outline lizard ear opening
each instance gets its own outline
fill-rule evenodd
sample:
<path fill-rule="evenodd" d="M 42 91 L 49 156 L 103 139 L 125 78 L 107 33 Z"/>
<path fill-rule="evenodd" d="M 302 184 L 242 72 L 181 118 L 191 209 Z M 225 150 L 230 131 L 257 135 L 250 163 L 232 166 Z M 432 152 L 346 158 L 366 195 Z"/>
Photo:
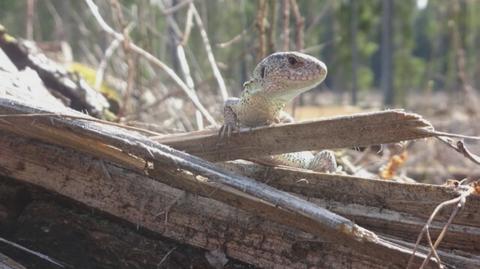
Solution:
<path fill-rule="evenodd" d="M 264 65 L 261 69 L 261 73 L 260 73 L 262 80 L 265 76 L 265 72 L 266 68 Z"/>

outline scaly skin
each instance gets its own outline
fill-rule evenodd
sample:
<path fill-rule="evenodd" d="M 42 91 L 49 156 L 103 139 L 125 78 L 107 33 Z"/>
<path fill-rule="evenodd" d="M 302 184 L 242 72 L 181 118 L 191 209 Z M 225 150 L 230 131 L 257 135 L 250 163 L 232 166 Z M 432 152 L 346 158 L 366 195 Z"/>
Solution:
<path fill-rule="evenodd" d="M 268 56 L 259 63 L 254 70 L 252 79 L 244 83 L 244 90 L 239 98 L 230 98 L 225 102 L 224 113 L 224 124 L 220 131 L 220 137 L 228 136 L 240 126 L 254 127 L 276 123 L 294 121 L 283 110 L 286 104 L 300 94 L 320 84 L 325 78 L 327 74 L 326 64 L 311 56 L 297 52 L 279 52 Z M 332 151 L 323 151 L 315 155 L 309 152 L 298 152 L 271 156 L 268 160 L 276 164 L 286 165 L 314 170 L 333 172 L 336 168 L 336 163 Z"/>

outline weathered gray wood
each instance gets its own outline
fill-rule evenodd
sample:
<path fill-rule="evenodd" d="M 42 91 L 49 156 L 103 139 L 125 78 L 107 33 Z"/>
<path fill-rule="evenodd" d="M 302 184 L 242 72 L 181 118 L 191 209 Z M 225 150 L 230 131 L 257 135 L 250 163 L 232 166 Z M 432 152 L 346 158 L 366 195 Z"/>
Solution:
<path fill-rule="evenodd" d="M 24 269 L 26 268 L 14 260 L 7 256 L 1 253 L 0 254 L 0 269 Z"/>
<path fill-rule="evenodd" d="M 424 184 L 412 184 L 381 180 L 375 180 L 342 175 L 316 173 L 310 171 L 268 167 L 246 162 L 230 162 L 222 165 L 226 168 L 237 173 L 260 180 L 280 189 L 306 197 L 324 207 L 350 219 L 363 226 L 383 234 L 387 234 L 405 239 L 409 239 L 413 242 L 428 218 L 438 204 L 458 196 L 458 192 L 452 187 Z M 471 253 L 480 257 L 480 196 L 474 195 L 468 198 L 465 206 L 454 219 L 445 238 L 440 245 L 440 249 L 450 250 L 454 249 Z M 441 212 L 434 221 L 431 228 L 432 234 L 436 236 L 450 215 L 450 208 Z"/>
<path fill-rule="evenodd" d="M 138 173 L 73 150 L 50 145 L 34 140 L 21 138 L 3 133 L 0 137 L 0 168 L 0 173 L 27 182 L 37 185 L 118 217 L 179 241 L 208 249 L 222 249 L 230 256 L 266 268 L 303 268 L 307 267 L 328 268 L 342 268 L 346 266 L 357 268 L 404 268 L 404 263 L 394 255 L 383 252 L 378 255 L 364 255 L 364 250 L 341 242 L 303 232 L 288 225 L 277 224 L 268 220 L 271 216 L 260 205 L 252 208 L 259 213 L 266 213 L 265 217 L 255 216 L 237 208 L 256 204 L 233 199 L 231 203 L 239 203 L 236 208 L 209 198 L 187 194 L 183 191 L 159 182 Z M 477 261 L 456 255 L 444 255 L 440 254 L 445 261 L 460 268 L 474 268 Z M 222 189 L 208 188 L 203 190 L 213 196 L 222 194 Z M 279 217 L 292 221 L 295 216 L 285 211 L 280 211 Z M 176 181 L 186 176 L 179 171 L 176 176 L 172 176 L 169 180 Z M 203 188 L 196 185 L 200 193 Z"/>
<path fill-rule="evenodd" d="M 180 134 L 169 135 L 156 138 L 154 139 L 159 142 L 211 161 L 224 161 L 238 159 L 251 159 L 269 155 L 307 150 L 316 150 L 342 148 L 390 143 L 434 136 L 430 131 L 434 128 L 418 114 L 408 113 L 401 110 L 387 110 L 385 111 L 358 114 L 298 123 L 259 127 L 251 129 L 242 129 L 239 134 L 235 133 L 227 140 L 220 141 L 216 130 L 210 130 Z"/>
<path fill-rule="evenodd" d="M 61 65 L 47 58 L 43 53 L 39 51 L 34 42 L 14 39 L 6 34 L 4 28 L 0 26 L 0 47 L 9 58 L 14 65 L 20 70 L 26 70 L 27 67 L 35 70 L 38 75 L 46 86 L 53 91 L 69 99 L 72 106 L 82 111 L 86 110 L 92 115 L 102 115 L 105 109 L 109 109 L 109 104 L 105 97 L 91 87 L 80 77 L 68 71 Z"/>
<path fill-rule="evenodd" d="M 229 173 L 199 158 L 172 149 L 120 128 L 97 123 L 80 120 L 70 120 L 64 117 L 19 117 L 17 118 L 3 118 L 0 122 L 0 127 L 11 132 L 51 142 L 62 146 L 73 147 L 109 159 L 129 165 L 133 162 L 129 160 L 123 162 L 124 159 L 144 160 L 150 168 L 146 170 L 158 180 L 171 183 L 171 178 L 182 178 L 198 188 L 208 187 L 209 182 L 216 183 L 217 187 L 230 194 L 234 199 L 223 199 L 223 197 L 213 197 L 229 204 L 234 204 L 240 200 L 247 201 L 244 203 L 258 204 L 257 208 L 263 206 L 262 214 L 270 212 L 273 219 L 282 223 L 286 221 L 292 226 L 314 234 L 320 236 L 355 247 L 369 255 L 385 257 L 400 264 L 404 264 L 409 255 L 408 249 L 390 244 L 380 239 L 372 232 L 364 229 L 347 219 L 330 212 L 298 197 L 276 189 L 248 178 Z M 8 114 L 23 113 L 45 113 L 49 110 L 35 109 L 15 101 L 0 98 L 0 113 Z M 291 219 L 275 218 L 277 212 L 282 216 L 282 209 L 289 214 L 293 214 Z M 205 176 L 207 180 L 196 177 L 192 177 L 175 169 L 184 169 L 190 173 Z M 255 210 L 248 207 L 239 207 L 245 210 L 259 214 Z M 194 191 L 191 187 L 187 191 Z"/>

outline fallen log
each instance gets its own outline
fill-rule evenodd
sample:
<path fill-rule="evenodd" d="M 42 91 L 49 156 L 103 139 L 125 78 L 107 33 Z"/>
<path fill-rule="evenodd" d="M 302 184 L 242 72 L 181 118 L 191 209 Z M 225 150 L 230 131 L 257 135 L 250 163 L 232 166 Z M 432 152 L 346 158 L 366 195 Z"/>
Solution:
<path fill-rule="evenodd" d="M 250 212 L 267 216 L 271 219 L 313 234 L 352 246 L 369 255 L 383 257 L 388 256 L 398 264 L 404 264 L 409 256 L 409 250 L 378 238 L 375 234 L 360 227 L 346 219 L 295 196 L 277 190 L 269 186 L 224 171 L 203 160 L 161 145 L 124 129 L 95 122 L 73 119 L 68 119 L 68 113 L 61 117 L 4 117 L 0 122 L 0 126 L 4 130 L 24 136 L 38 139 L 59 145 L 75 148 L 106 160 L 113 160 L 122 164 L 130 165 L 138 160 L 142 160 L 148 165 L 140 171 L 146 172 L 157 180 L 178 186 L 190 192 L 211 197 Z M 0 113 L 7 114 L 13 114 L 17 113 L 38 115 L 42 113 L 52 113 L 47 110 L 30 107 L 20 102 L 0 98 Z M 212 190 L 216 190 L 217 195 L 211 195 Z"/>
<path fill-rule="evenodd" d="M 236 173 L 265 182 L 279 189 L 305 197 L 319 205 L 348 218 L 363 226 L 379 233 L 400 238 L 407 241 L 414 241 L 432 212 L 437 205 L 458 196 L 459 192 L 455 187 L 426 184 L 397 183 L 393 181 L 369 179 L 344 175 L 318 173 L 310 171 L 276 167 L 268 167 L 248 162 L 228 162 L 222 166 Z M 476 255 L 480 255 L 480 215 L 476 213 L 480 207 L 480 196 L 470 196 L 466 206 L 456 217 L 439 249 L 462 251 Z M 444 211 L 436 219 L 431 228 L 432 234 L 437 236 L 449 216 L 450 212 Z"/>
<path fill-rule="evenodd" d="M 385 232 L 388 236 L 380 236 L 359 226 L 347 218 L 333 213 L 320 206 L 325 204 L 319 197 L 283 191 L 218 167 L 202 159 L 162 145 L 124 127 L 102 122 L 63 107 L 51 106 L 9 96 L 1 96 L 0 101 L 0 149 L 0 174 L 36 185 L 176 240 L 211 250 L 221 250 L 231 257 L 263 267 L 302 268 L 308 266 L 337 267 L 347 263 L 358 268 L 403 268 L 410 257 L 412 247 L 407 238 L 396 239 L 388 237 L 399 234 Z M 391 113 L 378 113 L 390 117 L 405 117 L 397 123 L 403 126 L 395 132 L 403 134 L 381 142 L 391 142 L 410 138 L 431 136 L 430 126 L 418 117 L 396 111 Z M 473 268 L 478 261 L 475 257 L 450 253 L 449 249 L 439 253 L 446 264 L 466 268 Z M 385 122 L 380 121 L 365 134 L 374 135 Z M 425 256 L 424 252 L 415 254 L 415 260 L 418 264 Z M 292 126 L 270 127 L 269 132 L 276 132 L 274 128 L 292 128 Z M 359 140 L 349 141 L 344 138 L 342 143 L 358 144 Z M 340 119 L 350 125 L 354 120 Z M 362 141 L 374 141 L 366 135 Z M 382 218 L 379 223 L 385 222 L 389 218 Z M 430 267 L 436 267 L 433 258 Z M 341 212 L 350 217 L 354 214 Z M 375 215 L 371 215 L 370 219 L 376 220 Z M 282 151 L 292 148 L 276 149 Z"/>
<path fill-rule="evenodd" d="M 338 268 L 348 264 L 357 268 L 403 268 L 406 260 L 390 255 L 386 259 L 380 255 L 364 255 L 364 251 L 354 246 L 304 232 L 285 224 L 277 224 L 269 220 L 269 215 L 254 215 L 206 197 L 193 195 L 159 182 L 139 173 L 76 151 L 4 133 L 0 137 L 0 146 L 3 150 L 0 159 L 1 173 L 25 182 L 31 183 L 83 203 L 91 207 L 121 218 L 150 230 L 182 242 L 208 249 L 220 249 L 228 255 L 261 267 L 272 268 L 303 268 L 307 266 Z M 478 260 L 449 253 L 440 253 L 446 263 L 462 268 L 474 268 Z M 206 189 L 212 197 L 223 190 L 221 189 Z M 283 212 L 279 217 L 291 220 L 292 216 Z M 178 176 L 169 180 L 180 179 Z"/>
<path fill-rule="evenodd" d="M 73 201 L 69 199 L 30 184 L 4 177 L 0 177 L 0 232 L 8 241 L 0 237 L 0 252 L 7 255 L 26 268 L 49 268 L 54 269 L 69 268 L 177 268 L 181 269 L 194 268 L 213 269 L 204 257 L 205 250 L 189 246 L 169 239 L 129 223 Z M 240 266 L 246 267 L 238 261 L 230 260 L 229 265 Z"/>

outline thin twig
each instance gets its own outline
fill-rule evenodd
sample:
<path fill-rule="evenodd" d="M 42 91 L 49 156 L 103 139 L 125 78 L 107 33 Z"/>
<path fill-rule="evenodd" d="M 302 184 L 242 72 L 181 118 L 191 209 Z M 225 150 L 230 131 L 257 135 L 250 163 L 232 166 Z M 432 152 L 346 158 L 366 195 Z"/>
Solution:
<path fill-rule="evenodd" d="M 293 12 L 295 20 L 295 50 L 299 51 L 303 50 L 304 46 L 304 23 L 305 19 L 302 17 L 296 0 L 290 0 L 290 2 Z M 296 113 L 296 109 L 298 105 L 301 101 L 301 96 L 296 96 L 291 105 L 292 117 L 295 117 Z"/>
<path fill-rule="evenodd" d="M 300 11 L 299 7 L 296 0 L 290 0 L 296 24 L 295 42 L 296 46 L 295 50 L 299 51 L 303 50 L 304 46 L 304 26 L 305 20 L 301 14 Z"/>
<path fill-rule="evenodd" d="M 124 39 L 122 44 L 124 49 L 125 59 L 127 63 L 127 80 L 126 89 L 123 95 L 122 102 L 118 114 L 120 118 L 127 114 L 130 97 L 132 93 L 134 85 L 135 75 L 136 71 L 135 70 L 135 63 L 133 58 L 130 44 L 131 44 L 129 35 L 129 31 L 128 27 L 125 22 L 122 12 L 120 4 L 117 0 L 111 0 L 112 5 L 116 15 L 118 21 L 122 30 Z"/>
<path fill-rule="evenodd" d="M 190 68 L 185 55 L 184 46 L 180 43 L 176 46 L 177 58 L 179 61 L 181 69 L 184 75 L 185 80 L 188 87 L 193 91 L 195 91 L 195 85 L 192 77 L 190 72 Z M 204 128 L 202 119 L 197 117 L 195 118 L 199 119 L 197 121 L 197 126 L 200 131 Z M 200 113 L 197 109 L 196 113 Z"/>
<path fill-rule="evenodd" d="M 475 140 L 480 140 L 480 136 L 473 136 L 457 134 L 445 132 L 438 131 L 432 130 L 428 130 L 428 132 L 429 132 L 436 135 L 437 136 L 451 137 L 456 138 L 468 139 Z"/>
<path fill-rule="evenodd" d="M 177 249 L 177 246 L 176 246 L 171 249 L 165 254 L 157 265 L 157 268 L 161 268 L 161 266 L 166 260 L 170 255 L 171 253 Z"/>
<path fill-rule="evenodd" d="M 289 49 L 289 39 L 290 31 L 289 27 L 290 15 L 290 0 L 284 0 L 283 3 L 283 45 L 282 47 L 283 51 L 288 51 Z"/>
<path fill-rule="evenodd" d="M 244 29 L 242 32 L 231 39 L 227 41 L 220 43 L 215 44 L 216 47 L 221 48 L 225 48 L 230 46 L 238 42 L 248 33 L 247 29 Z"/>
<path fill-rule="evenodd" d="M 66 268 L 65 267 L 63 262 L 56 261 L 55 259 L 51 258 L 48 256 L 43 254 L 29 249 L 18 244 L 0 237 L 0 242 L 6 243 L 7 244 L 13 247 L 33 255 L 40 258 L 41 259 L 45 260 L 62 268 Z"/>
<path fill-rule="evenodd" d="M 316 18 L 315 16 L 313 20 L 310 20 L 310 22 L 306 27 L 305 33 L 306 32 L 308 36 L 308 34 L 311 30 L 316 29 L 317 24 L 324 18 L 324 16 L 330 12 L 331 12 L 331 7 L 333 2 L 329 1 L 327 1 L 323 6 L 321 10 L 316 12 Z"/>
<path fill-rule="evenodd" d="M 190 72 L 190 68 L 185 54 L 185 46 L 188 40 L 191 30 L 193 23 L 193 11 L 190 7 L 187 11 L 187 13 L 184 32 L 177 37 L 182 39 L 179 43 L 175 38 L 175 41 L 177 44 L 176 51 L 178 60 L 185 80 L 186 84 L 191 90 L 194 94 L 196 93 L 194 81 L 192 77 Z M 200 111 L 196 110 L 195 113 L 195 119 L 199 130 L 202 130 L 204 127 L 203 119 L 202 119 Z M 180 29 L 177 23 L 174 19 L 171 14 L 167 14 L 167 21 L 172 28 Z M 164 9 L 164 5 L 160 3 L 162 8 Z"/>
<path fill-rule="evenodd" d="M 120 39 L 114 39 L 109 46 L 105 51 L 104 56 L 103 56 L 99 65 L 96 72 L 94 88 L 97 90 L 99 90 L 103 81 L 103 79 L 107 65 L 109 59 L 110 59 L 114 52 L 118 47 L 120 43 Z"/>
<path fill-rule="evenodd" d="M 208 60 L 209 60 L 213 73 L 213 74 L 217 81 L 219 87 L 220 93 L 224 101 L 228 98 L 228 93 L 225 84 L 224 80 L 216 63 L 212 50 L 208 36 L 200 16 L 196 8 L 195 7 L 194 3 L 190 3 L 190 9 L 192 10 L 196 23 L 199 28 L 202 39 L 206 50 Z"/>
<path fill-rule="evenodd" d="M 100 159 L 99 162 L 101 167 L 104 172 L 105 175 L 107 179 L 112 180 L 112 178 L 110 173 L 108 169 L 105 164 L 105 161 L 102 159 Z"/>
<path fill-rule="evenodd" d="M 436 138 L 447 145 L 463 155 L 468 159 L 475 163 L 480 165 L 480 157 L 477 155 L 468 150 L 463 141 L 458 141 L 455 143 L 452 139 L 444 137 L 438 136 Z"/>
<path fill-rule="evenodd" d="M 465 199 L 472 193 L 474 189 L 470 187 L 466 190 L 462 192 L 459 196 L 450 200 L 443 202 L 436 207 L 430 216 L 427 222 L 418 236 L 416 243 L 406 268 L 408 269 L 411 265 L 415 256 L 416 251 L 419 246 L 424 233 L 427 233 L 427 238 L 431 247 L 430 251 L 420 268 L 423 268 L 429 262 L 431 255 L 437 250 L 435 250 L 441 241 L 448 227 L 451 223 L 454 217 L 457 213 L 459 209 L 465 204 Z M 434 245 L 432 243 L 429 232 L 429 228 L 433 220 L 440 210 L 449 205 L 456 204 L 457 202 L 457 208 L 454 209 L 449 219 L 442 230 L 442 231 Z M 435 253 L 439 263 L 441 265 L 440 261 L 437 254 Z"/>
<path fill-rule="evenodd" d="M 138 54 L 145 58 L 146 60 L 160 68 L 168 74 L 180 87 L 186 94 L 195 106 L 209 122 L 211 125 L 218 126 L 217 122 L 215 120 L 207 110 L 200 102 L 198 98 L 195 93 L 193 93 L 177 74 L 169 67 L 164 63 L 154 56 L 148 52 L 139 47 L 135 43 L 130 42 L 131 49 Z M 121 34 L 116 32 L 108 25 L 100 14 L 98 8 L 92 0 L 84 0 L 90 9 L 91 12 L 103 30 L 109 34 L 122 41 L 124 40 L 124 36 Z"/>
<path fill-rule="evenodd" d="M 184 46 L 188 41 L 191 31 L 193 24 L 193 9 L 191 9 L 189 8 L 187 12 L 186 18 L 185 27 L 182 38 L 181 44 Z"/>
<path fill-rule="evenodd" d="M 455 199 L 457 202 L 456 206 L 452 212 L 447 222 L 444 226 L 435 243 L 431 248 L 427 256 L 419 269 L 423 269 L 428 263 L 432 253 L 436 256 L 440 266 L 441 266 L 440 258 L 438 256 L 436 249 L 444 237 L 449 226 L 452 222 L 454 218 L 461 208 L 465 205 L 466 199 L 474 190 L 471 186 L 468 190 L 461 194 L 461 196 Z"/>
<path fill-rule="evenodd" d="M 190 7 L 187 11 L 186 21 L 185 24 L 185 28 L 182 35 L 181 40 L 177 45 L 176 51 L 177 53 L 177 58 L 180 64 L 187 86 L 194 92 L 196 92 L 195 87 L 194 81 L 191 75 L 190 69 L 185 53 L 185 45 L 187 44 L 193 24 L 193 11 Z M 204 129 L 204 124 L 201 115 L 200 111 L 196 110 L 195 113 L 195 119 L 198 129 L 200 130 Z M 175 25 L 177 24 L 171 15 L 166 15 L 171 18 L 168 22 Z"/>
<path fill-rule="evenodd" d="M 433 241 L 430 234 L 429 230 L 427 230 L 426 232 L 427 240 L 431 251 L 432 249 L 435 256 L 435 257 L 440 268 L 442 268 L 441 261 L 441 260 L 438 254 L 433 245 Z M 427 258 L 430 259 L 430 257 Z"/>
<path fill-rule="evenodd" d="M 53 4 L 51 0 L 45 2 L 46 6 L 54 21 L 55 25 L 55 34 L 57 34 L 57 38 L 62 40 L 66 39 L 65 34 L 64 24 L 61 17 Z"/>
<path fill-rule="evenodd" d="M 179 3 L 176 5 L 162 11 L 163 15 L 170 15 L 176 12 L 182 8 L 187 6 L 189 4 L 193 2 L 193 0 L 184 0 L 184 1 Z"/>

